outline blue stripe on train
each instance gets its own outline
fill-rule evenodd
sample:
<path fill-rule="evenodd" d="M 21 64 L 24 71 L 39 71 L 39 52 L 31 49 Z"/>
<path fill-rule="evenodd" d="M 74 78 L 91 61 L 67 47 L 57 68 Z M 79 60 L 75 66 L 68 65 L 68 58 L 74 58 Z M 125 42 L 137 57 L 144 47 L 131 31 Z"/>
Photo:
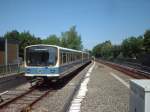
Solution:
<path fill-rule="evenodd" d="M 78 61 L 74 63 L 68 64 L 63 66 L 50 68 L 51 67 L 39 67 L 41 68 L 37 67 L 29 67 L 25 68 L 25 72 L 28 74 L 59 74 L 63 72 L 64 72 L 64 71 L 69 69 L 75 65 L 82 63 L 84 63 L 88 61 L 86 60 L 82 61 L 84 62 Z"/>
<path fill-rule="evenodd" d="M 53 68 L 45 67 L 38 68 L 40 67 L 33 67 L 35 68 L 31 67 L 27 67 L 25 70 L 26 73 L 29 74 L 59 74 L 59 68 L 57 67 Z"/>

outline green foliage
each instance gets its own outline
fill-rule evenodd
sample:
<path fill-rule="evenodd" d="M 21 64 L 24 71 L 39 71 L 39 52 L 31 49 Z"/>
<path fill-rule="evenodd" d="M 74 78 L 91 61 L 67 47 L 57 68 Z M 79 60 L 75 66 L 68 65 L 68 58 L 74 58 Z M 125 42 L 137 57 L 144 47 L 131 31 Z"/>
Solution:
<path fill-rule="evenodd" d="M 121 46 L 119 45 L 113 45 L 111 50 L 112 54 L 112 57 L 115 58 L 116 58 L 120 55 L 121 51 Z"/>
<path fill-rule="evenodd" d="M 143 42 L 145 49 L 146 52 L 150 53 L 150 30 L 147 30 L 144 34 L 144 42 Z"/>
<path fill-rule="evenodd" d="M 21 42 L 19 47 L 20 49 L 20 53 L 22 53 L 23 55 L 24 48 L 29 45 L 41 44 L 41 42 L 42 42 L 40 38 L 36 38 L 33 34 L 32 36 L 29 32 L 23 32 L 21 33 L 20 34 L 20 40 Z"/>
<path fill-rule="evenodd" d="M 44 44 L 57 45 L 59 46 L 60 45 L 60 41 L 58 37 L 55 35 L 50 35 L 50 36 L 43 40 L 42 43 Z"/>
<path fill-rule="evenodd" d="M 122 41 L 121 45 L 112 45 L 110 41 L 106 41 L 102 43 L 98 44 L 93 48 L 92 53 L 95 57 L 100 57 L 106 59 L 112 59 L 119 58 L 134 59 L 132 58 L 136 59 L 138 58 L 139 60 L 141 56 L 144 56 L 150 54 L 150 30 L 147 30 L 144 34 L 144 38 L 143 36 L 133 37 L 135 36 L 129 37 L 127 38 Z"/>
<path fill-rule="evenodd" d="M 94 52 L 92 52 L 95 57 L 109 58 L 111 57 L 112 51 L 111 53 L 112 47 L 112 45 L 110 41 L 106 41 L 104 42 L 99 44 L 94 47 L 92 51 Z"/>
<path fill-rule="evenodd" d="M 112 47 L 112 45 L 110 41 L 111 40 L 107 41 L 106 41 L 103 43 L 102 44 L 101 52 L 103 57 L 110 58 L 112 53 L 111 51 Z"/>
<path fill-rule="evenodd" d="M 80 34 L 79 36 L 76 30 L 76 27 L 74 26 L 70 28 L 69 31 L 64 32 L 62 33 L 61 42 L 61 46 L 63 47 L 72 48 L 70 49 L 82 50 L 83 48 L 81 38 Z"/>
<path fill-rule="evenodd" d="M 40 44 L 41 44 L 42 40 L 40 38 L 36 38 L 35 36 L 30 34 L 30 32 L 23 32 L 19 33 L 18 31 L 14 30 L 10 32 L 7 32 L 4 36 L 4 38 L 10 39 L 17 40 L 20 42 L 19 47 L 19 54 L 22 58 L 24 53 L 24 48 L 29 45 Z"/>
<path fill-rule="evenodd" d="M 100 57 L 106 59 L 113 59 L 123 55 L 124 57 L 129 58 L 136 58 L 142 55 L 144 51 L 143 50 L 143 37 L 141 36 L 137 37 L 130 37 L 126 39 L 124 39 L 121 45 L 112 45 L 110 41 L 106 41 L 102 43 L 97 45 L 93 48 L 92 52 L 95 57 Z"/>
<path fill-rule="evenodd" d="M 66 47 L 67 49 L 68 45 L 67 38 L 67 33 L 62 32 L 61 35 L 61 45 L 62 47 Z"/>
<path fill-rule="evenodd" d="M 19 40 L 20 37 L 20 33 L 16 30 L 12 30 L 14 31 L 8 32 L 4 35 L 4 38 L 16 40 Z"/>
<path fill-rule="evenodd" d="M 142 53 L 143 43 L 143 39 L 140 35 L 139 37 L 135 38 L 137 37 L 130 37 L 124 40 L 123 39 L 122 46 L 122 52 L 124 56 L 125 57 L 136 58 Z"/>
<path fill-rule="evenodd" d="M 45 44 L 56 45 L 64 47 L 78 50 L 82 50 L 83 46 L 82 45 L 81 36 L 77 34 L 76 27 L 74 26 L 70 28 L 69 31 L 63 32 L 61 36 L 61 38 L 60 38 L 55 35 L 51 35 L 47 37 L 48 38 L 42 40 L 38 37 L 36 37 L 29 32 L 27 32 L 25 31 L 20 33 L 16 30 L 10 31 L 12 32 L 7 32 L 4 36 L 4 38 L 10 39 L 17 40 L 20 42 L 19 49 L 19 56 L 22 57 L 23 57 L 24 52 L 24 48 L 29 45 L 40 44 Z"/>
<path fill-rule="evenodd" d="M 97 45 L 93 48 L 92 53 L 95 57 L 102 57 L 101 50 L 101 46 L 103 45 L 99 44 Z"/>

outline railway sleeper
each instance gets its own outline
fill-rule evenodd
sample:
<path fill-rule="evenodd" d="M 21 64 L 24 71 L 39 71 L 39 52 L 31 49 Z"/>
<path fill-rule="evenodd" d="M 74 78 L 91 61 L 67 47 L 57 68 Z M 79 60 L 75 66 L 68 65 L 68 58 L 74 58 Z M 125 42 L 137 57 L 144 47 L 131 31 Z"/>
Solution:
<path fill-rule="evenodd" d="M 2 97 L 2 95 L 6 94 L 7 93 L 9 92 L 7 91 L 3 91 L 5 92 L 0 93 L 0 103 L 2 103 L 4 101 Z"/>

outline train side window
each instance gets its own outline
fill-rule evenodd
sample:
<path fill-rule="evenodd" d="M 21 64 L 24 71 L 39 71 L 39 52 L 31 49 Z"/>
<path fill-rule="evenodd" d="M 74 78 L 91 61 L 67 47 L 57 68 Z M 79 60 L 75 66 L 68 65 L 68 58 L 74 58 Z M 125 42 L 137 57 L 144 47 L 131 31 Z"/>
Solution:
<path fill-rule="evenodd" d="M 63 53 L 63 64 L 67 63 L 66 62 L 67 57 L 66 59 L 66 53 Z"/>
<path fill-rule="evenodd" d="M 70 62 L 72 62 L 72 53 L 70 53 Z"/>
<path fill-rule="evenodd" d="M 79 54 L 79 61 L 80 59 L 80 52 Z"/>
<path fill-rule="evenodd" d="M 66 60 L 67 64 L 69 61 L 68 57 L 69 59 L 68 54 L 68 53 L 66 53 Z"/>
<path fill-rule="evenodd" d="M 73 54 L 71 52 L 71 63 L 73 60 Z"/>
<path fill-rule="evenodd" d="M 77 59 L 77 54 L 75 52 L 75 62 Z"/>
<path fill-rule="evenodd" d="M 73 62 L 75 59 L 75 54 L 73 52 Z"/>
<path fill-rule="evenodd" d="M 63 53 L 61 51 L 60 58 L 60 63 L 62 66 L 63 62 Z"/>
<path fill-rule="evenodd" d="M 73 57 L 73 61 L 77 60 L 76 59 L 76 54 L 74 52 Z"/>
<path fill-rule="evenodd" d="M 70 61 L 70 53 L 68 53 L 68 64 Z"/>
<path fill-rule="evenodd" d="M 72 53 L 70 53 L 70 60 L 72 63 Z"/>
<path fill-rule="evenodd" d="M 75 62 L 77 60 L 76 56 L 77 56 L 75 52 Z"/>
<path fill-rule="evenodd" d="M 81 55 L 79 53 L 79 61 L 81 59 Z"/>
<path fill-rule="evenodd" d="M 57 52 L 56 48 L 54 48 L 50 47 L 49 50 L 49 64 L 54 65 L 56 64 L 57 60 Z"/>
<path fill-rule="evenodd" d="M 68 64 L 70 61 L 70 53 L 68 53 Z"/>
<path fill-rule="evenodd" d="M 71 62 L 71 53 L 69 53 L 69 62 Z"/>
<path fill-rule="evenodd" d="M 82 54 L 80 52 L 80 61 L 82 58 Z"/>
<path fill-rule="evenodd" d="M 77 60 L 79 60 L 80 56 L 79 58 L 79 54 L 77 54 Z"/>
<path fill-rule="evenodd" d="M 74 61 L 74 53 L 72 53 L 72 61 Z"/>
<path fill-rule="evenodd" d="M 65 54 L 65 59 L 66 59 L 65 63 L 67 63 L 67 53 L 63 53 Z"/>
<path fill-rule="evenodd" d="M 76 52 L 76 60 L 78 60 L 78 54 Z"/>
<path fill-rule="evenodd" d="M 70 63 L 72 60 L 72 54 L 70 52 Z"/>
<path fill-rule="evenodd" d="M 75 54 L 75 62 L 76 60 L 76 52 Z"/>

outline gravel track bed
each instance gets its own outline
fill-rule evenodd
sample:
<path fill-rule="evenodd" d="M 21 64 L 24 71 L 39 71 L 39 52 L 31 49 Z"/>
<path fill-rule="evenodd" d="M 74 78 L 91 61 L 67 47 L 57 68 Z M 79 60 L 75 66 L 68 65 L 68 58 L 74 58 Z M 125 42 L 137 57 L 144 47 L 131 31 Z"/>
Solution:
<path fill-rule="evenodd" d="M 91 65 L 91 64 L 89 65 L 83 70 L 79 73 L 69 82 L 61 88 L 56 90 L 58 92 L 56 92 L 52 95 L 50 94 L 46 97 L 40 101 L 36 104 L 34 106 L 32 112 L 60 112 L 64 111 L 64 109 L 69 105 L 66 105 L 69 100 L 70 100 L 70 95 L 71 97 L 73 93 L 75 88 L 76 88 L 77 85 L 79 85 L 79 83 L 82 78 L 86 73 Z"/>
<path fill-rule="evenodd" d="M 28 82 L 27 81 L 26 78 L 22 74 L 21 76 L 18 76 L 18 75 L 17 76 L 11 76 L 11 79 L 8 77 L 8 79 L 10 79 L 10 80 L 6 80 L 7 79 L 7 76 L 6 79 L 5 79 L 6 81 L 2 81 L 2 79 L 0 79 L 0 92 L 6 91 L 6 90 L 11 90 L 11 89 L 17 88 L 18 86 L 23 85 Z M 2 83 L 3 82 L 3 83 Z"/>
<path fill-rule="evenodd" d="M 30 86 L 30 84 L 29 83 L 25 83 L 25 84 L 19 86 L 15 88 L 8 90 L 8 92 L 7 93 L 2 95 L 1 98 L 2 96 L 3 102 L 0 104 L 2 104 L 20 95 L 28 90 L 29 90 Z M 0 109 L 0 111 L 1 111 L 1 110 Z"/>
<path fill-rule="evenodd" d="M 15 112 L 19 112 L 24 108 L 30 104 L 38 98 L 47 92 L 48 91 L 35 90 L 30 93 L 26 95 L 22 98 L 20 98 L 17 100 L 6 106 L 0 110 L 0 111 L 5 112 L 12 112 L 12 110 Z"/>

